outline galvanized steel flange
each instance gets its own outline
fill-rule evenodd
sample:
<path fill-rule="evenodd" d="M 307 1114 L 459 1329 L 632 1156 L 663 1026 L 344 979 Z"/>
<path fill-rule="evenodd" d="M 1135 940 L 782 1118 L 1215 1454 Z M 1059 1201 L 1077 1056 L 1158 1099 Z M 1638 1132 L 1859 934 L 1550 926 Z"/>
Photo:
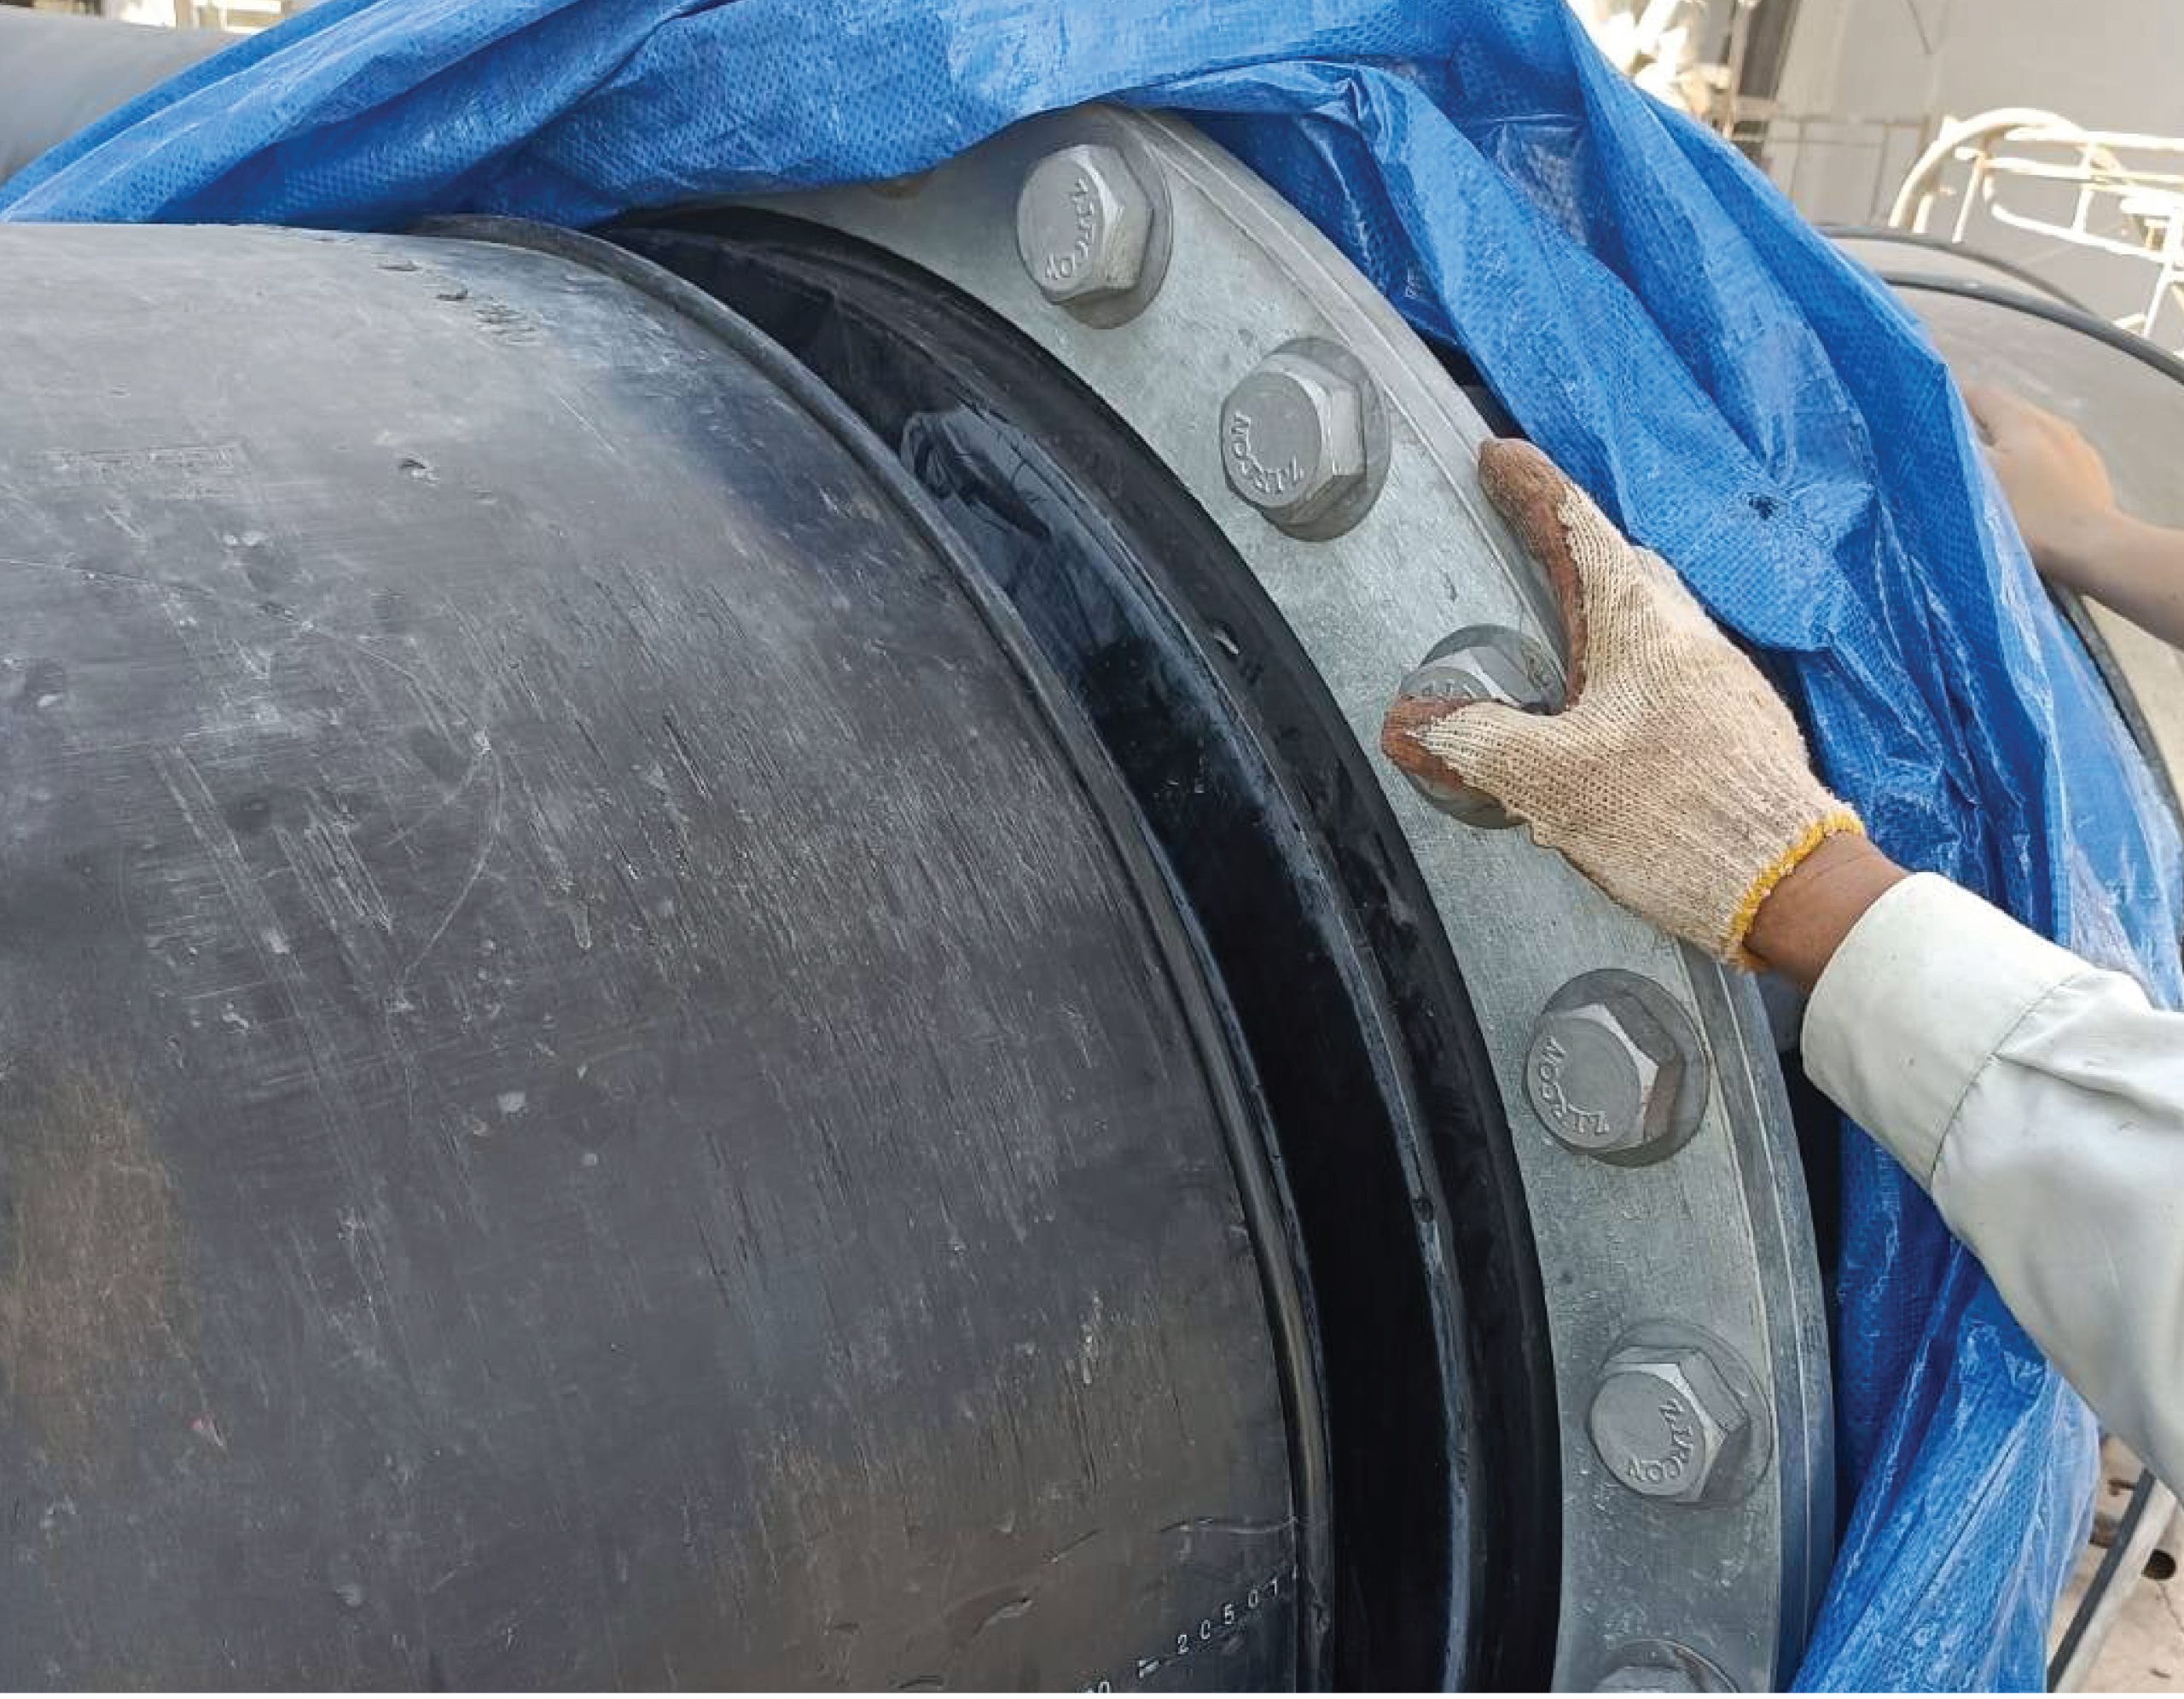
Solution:
<path fill-rule="evenodd" d="M 1825 1317 L 1802 1175 L 1767 1021 L 1751 986 L 1626 915 L 1474 795 L 1423 796 L 1385 765 L 1379 771 L 1467 981 L 1517 1143 L 1549 1309 L 1560 1422 L 1564 1535 L 1557 1686 L 1769 1689 L 1790 1676 L 1827 1573 L 1833 1527 L 1833 1457 Z M 867 240 L 935 273 L 1005 318 L 1085 382 L 1156 452 L 1215 521 L 1294 631 L 1365 748 L 1404 675 L 1435 665 L 1507 700 L 1551 707 L 1561 687 L 1558 625 L 1545 585 L 1477 491 L 1474 454 L 1488 428 L 1426 347 L 1347 260 L 1249 171 L 1186 126 L 1147 115 L 1089 108 L 1034 120 L 910 183 L 781 197 L 764 204 Z"/>

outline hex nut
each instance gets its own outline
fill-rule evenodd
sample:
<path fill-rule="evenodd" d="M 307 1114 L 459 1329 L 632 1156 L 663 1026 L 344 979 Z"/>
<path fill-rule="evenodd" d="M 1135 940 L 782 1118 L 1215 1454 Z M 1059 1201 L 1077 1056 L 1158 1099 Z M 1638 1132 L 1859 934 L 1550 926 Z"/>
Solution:
<path fill-rule="evenodd" d="M 1589 1002 L 1543 1012 L 1535 1027 L 1526 1063 L 1526 1091 L 1541 1119 L 1558 1141 L 1588 1154 L 1634 1153 L 1667 1144 L 1676 1131 L 1674 1122 L 1687 1061 L 1675 1039 L 1633 993 L 1612 990 Z"/>
<path fill-rule="evenodd" d="M 1291 529 L 1309 524 L 1366 486 L 1369 471 L 1366 416 L 1368 400 L 1358 381 L 1307 353 L 1287 348 L 1270 354 L 1230 392 L 1221 409 L 1222 460 L 1228 483 L 1239 496 L 1278 524 Z"/>
<path fill-rule="evenodd" d="M 1487 700 L 1535 709 L 1550 706 L 1548 693 L 1532 675 L 1525 656 L 1496 637 L 1515 638 L 1515 634 L 1477 630 L 1457 646 L 1439 649 L 1403 683 L 1404 694 L 1447 696 L 1452 699 Z"/>
<path fill-rule="evenodd" d="M 1740 1396 L 1701 1347 L 1628 1347 L 1609 1358 L 1594 1398 L 1588 1423 L 1595 1449 L 1610 1474 L 1634 1493 L 1664 1501 L 1693 1504 L 1706 1498 L 1711 1483 L 1730 1481 L 1749 1444 L 1752 1417 Z"/>
<path fill-rule="evenodd" d="M 1561 706 L 1561 695 L 1553 666 L 1542 649 L 1513 629 L 1489 626 L 1467 627 L 1437 645 L 1422 664 L 1405 677 L 1399 685 L 1399 695 L 1460 701 L 1492 701 L 1536 712 L 1553 712 Z M 1405 771 L 1412 787 L 1443 812 L 1474 826 L 1504 829 L 1517 823 L 1490 794 L 1471 787 L 1432 781 Z"/>
<path fill-rule="evenodd" d="M 1102 143 L 1069 146 L 1044 156 L 1027 175 L 1019 195 L 1016 212 L 1017 242 L 1022 263 L 1043 298 L 1057 305 L 1086 305 L 1126 294 L 1139 285 L 1145 271 L 1154 216 L 1154 202 L 1119 150 Z"/>

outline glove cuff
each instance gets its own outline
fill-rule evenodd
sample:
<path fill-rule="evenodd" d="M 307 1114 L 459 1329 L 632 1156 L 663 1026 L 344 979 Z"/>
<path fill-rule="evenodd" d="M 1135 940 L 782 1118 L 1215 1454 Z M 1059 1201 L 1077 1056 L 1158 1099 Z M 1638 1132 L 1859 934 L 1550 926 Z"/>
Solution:
<path fill-rule="evenodd" d="M 1745 949 L 1745 940 L 1761 906 L 1775 888 L 1828 838 L 1844 834 L 1864 835 L 1865 829 L 1856 812 L 1838 801 L 1753 877 L 1733 913 L 1716 953 L 1730 964 L 1755 971 L 1764 966 Z"/>

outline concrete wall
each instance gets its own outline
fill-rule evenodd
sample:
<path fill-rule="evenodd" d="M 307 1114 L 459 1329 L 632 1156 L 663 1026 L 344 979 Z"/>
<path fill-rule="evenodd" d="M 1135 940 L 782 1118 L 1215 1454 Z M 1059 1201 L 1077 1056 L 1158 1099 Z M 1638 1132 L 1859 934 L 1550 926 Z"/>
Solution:
<path fill-rule="evenodd" d="M 1785 71 L 1784 101 L 1811 108 L 1886 114 L 1974 111 L 2007 105 L 2046 106 L 2091 127 L 2184 133 L 2184 6 L 2173 0 L 1803 0 Z"/>
<path fill-rule="evenodd" d="M 155 26 L 218 28 L 245 34 L 270 26 L 288 15 L 304 9 L 315 0 L 228 0 L 224 5 L 218 0 L 97 0 L 92 9 L 110 19 Z M 31 0 L 38 9 L 78 10 L 73 0 Z"/>

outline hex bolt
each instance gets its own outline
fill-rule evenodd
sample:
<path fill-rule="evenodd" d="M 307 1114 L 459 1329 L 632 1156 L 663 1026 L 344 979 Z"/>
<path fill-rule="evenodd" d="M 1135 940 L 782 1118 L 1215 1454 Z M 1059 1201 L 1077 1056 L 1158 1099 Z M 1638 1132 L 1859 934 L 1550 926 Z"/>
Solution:
<path fill-rule="evenodd" d="M 1021 261 L 1043 296 L 1051 303 L 1082 307 L 1115 299 L 1137 288 L 1144 275 L 1154 218 L 1154 202 L 1122 154 L 1113 147 L 1094 143 L 1069 146 L 1045 156 L 1027 173 L 1015 209 L 1017 239 Z"/>
<path fill-rule="evenodd" d="M 1310 527 L 1350 498 L 1366 492 L 1369 474 L 1367 411 L 1371 401 L 1362 381 L 1298 348 L 1286 348 L 1269 355 L 1230 392 L 1222 405 L 1220 422 L 1223 466 L 1231 489 L 1278 526 L 1292 531 Z"/>
<path fill-rule="evenodd" d="M 1591 1405 L 1589 1424 L 1594 1447 L 1607 1470 L 1627 1488 L 1642 1497 L 1691 1504 L 1725 1496 L 1750 1444 L 1752 1417 L 1743 1399 L 1702 1346 L 1631 1346 L 1618 1351 L 1607 1360 Z"/>
<path fill-rule="evenodd" d="M 1420 665 L 1402 680 L 1398 691 L 1404 695 L 1444 698 L 1452 701 L 1491 701 L 1536 712 L 1554 712 L 1562 705 L 1562 693 L 1551 661 L 1541 647 L 1513 629 L 1491 626 L 1467 627 L 1436 645 Z M 1490 794 L 1470 787 L 1431 781 L 1405 771 L 1414 788 L 1440 810 L 1473 826 L 1502 829 L 1517 823 Z"/>
<path fill-rule="evenodd" d="M 1558 1142 L 1589 1155 L 1630 1156 L 1654 1150 L 1664 1155 L 1677 1129 L 1675 1124 L 1687 1061 L 1676 1039 L 1629 988 L 1606 986 L 1589 999 L 1544 1011 L 1535 1026 L 1525 1067 L 1526 1087 L 1534 1108 Z"/>

